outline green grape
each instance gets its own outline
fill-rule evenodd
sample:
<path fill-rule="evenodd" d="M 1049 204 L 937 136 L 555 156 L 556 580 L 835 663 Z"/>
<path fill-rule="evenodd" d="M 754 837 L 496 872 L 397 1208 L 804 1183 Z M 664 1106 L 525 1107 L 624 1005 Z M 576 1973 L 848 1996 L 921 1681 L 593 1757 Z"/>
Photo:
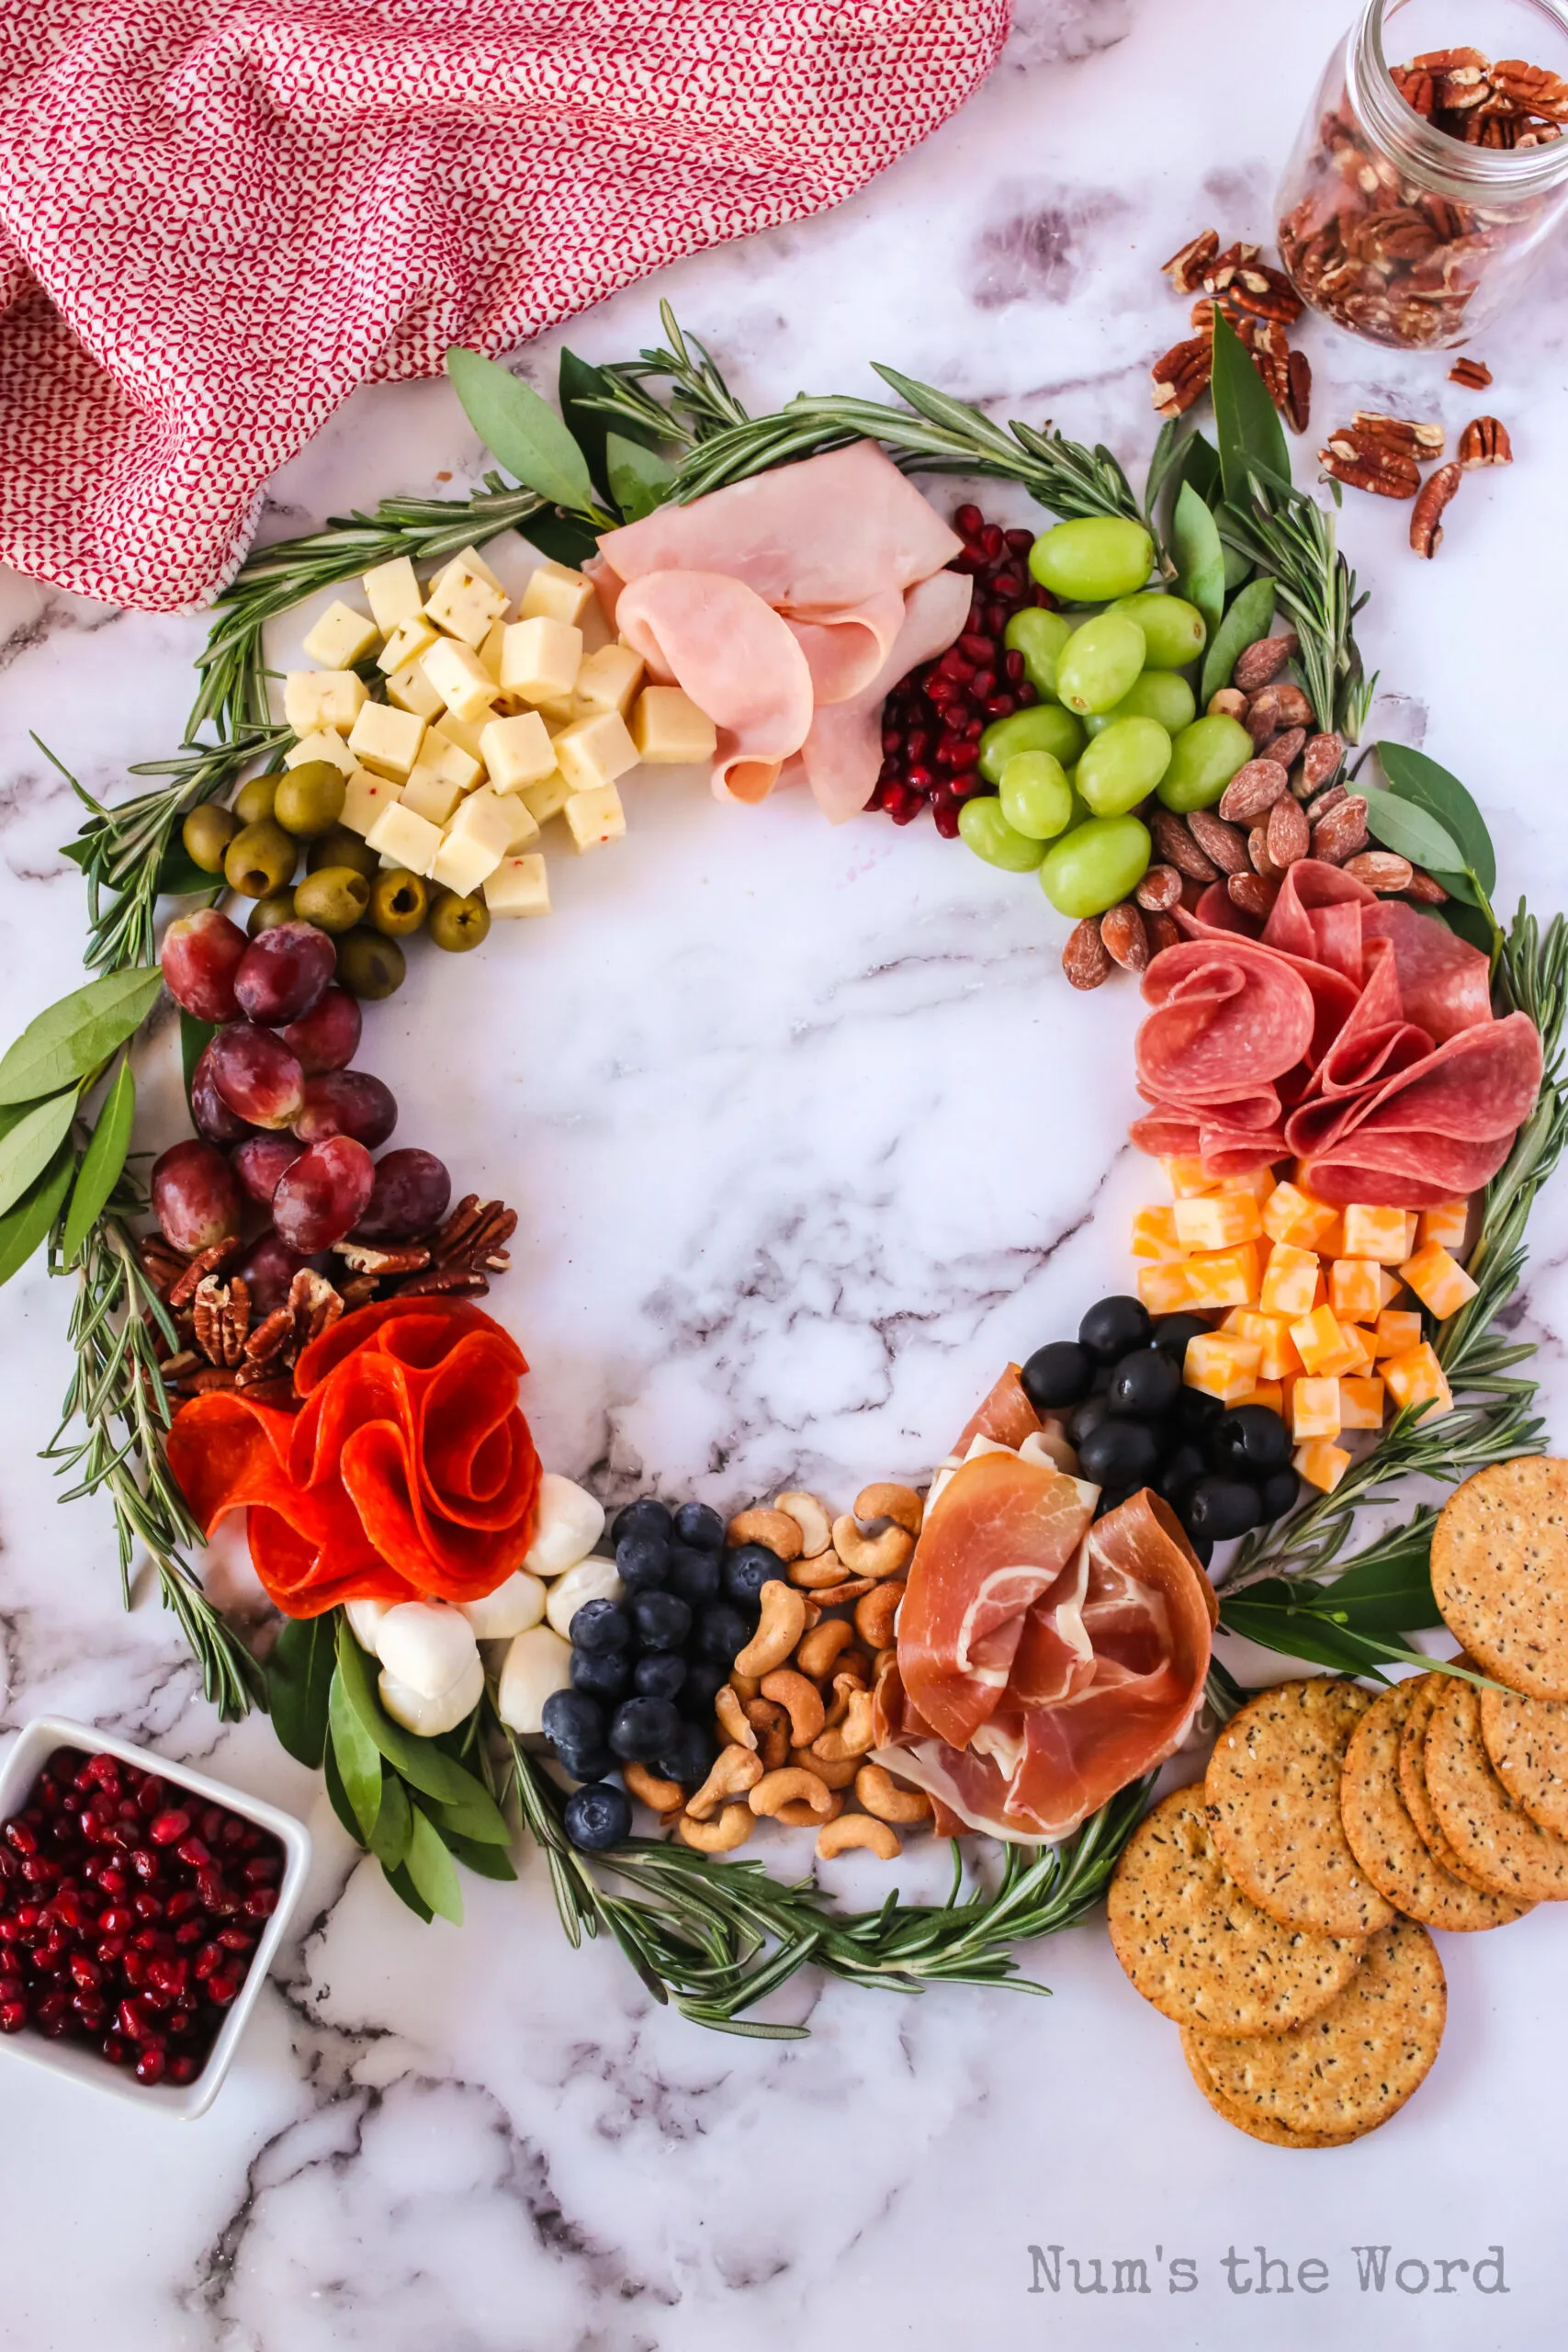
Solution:
<path fill-rule="evenodd" d="M 1074 631 L 1062 653 L 1057 669 L 1057 691 L 1062 704 L 1078 714 L 1106 711 L 1127 693 L 1145 666 L 1145 641 L 1142 628 L 1123 616 L 1107 612 L 1089 619 Z"/>
<path fill-rule="evenodd" d="M 1232 776 L 1255 754 L 1251 737 L 1238 721 L 1225 714 L 1213 714 L 1196 719 L 1174 737 L 1170 762 L 1158 786 L 1158 797 L 1171 809 L 1180 814 L 1217 804 Z"/>
<path fill-rule="evenodd" d="M 1032 577 L 1052 593 L 1072 603 L 1101 603 L 1137 592 L 1147 580 L 1154 564 L 1154 546 L 1150 535 L 1139 523 L 1112 517 L 1075 519 L 1057 524 L 1034 542 L 1028 559 Z"/>
<path fill-rule="evenodd" d="M 1005 649 L 1021 654 L 1026 678 L 1040 695 L 1056 699 L 1056 670 L 1061 652 L 1073 630 L 1073 623 L 1061 614 L 1030 606 L 1015 612 L 1007 624 L 1004 635 Z"/>
<path fill-rule="evenodd" d="M 1032 751 L 1016 753 L 1003 766 L 999 786 L 999 805 L 1003 817 L 1014 831 L 1032 841 L 1046 841 L 1063 832 L 1072 818 L 1074 792 L 1061 762 L 1047 752 Z"/>
<path fill-rule="evenodd" d="M 1077 788 L 1096 817 L 1117 817 L 1136 807 L 1155 790 L 1171 761 L 1171 737 L 1155 719 L 1133 715 L 1107 728 L 1089 743 L 1081 758 L 1076 775 Z"/>
<path fill-rule="evenodd" d="M 1056 705 L 1035 706 L 990 723 L 979 740 L 978 771 L 986 782 L 999 786 L 1003 767 L 1013 755 L 1023 751 L 1043 751 L 1066 765 L 1078 757 L 1085 741 L 1084 729 L 1078 718 Z"/>
<path fill-rule="evenodd" d="M 1179 596 L 1150 591 L 1117 600 L 1110 609 L 1134 620 L 1144 631 L 1146 646 L 1146 667 L 1157 670 L 1178 670 L 1201 656 L 1207 639 L 1207 626 L 1199 608 Z"/>
<path fill-rule="evenodd" d="M 1196 717 L 1196 698 L 1188 681 L 1174 671 L 1146 669 L 1134 683 L 1126 695 L 1107 712 L 1086 715 L 1083 724 L 1091 740 L 1109 727 L 1128 717 L 1144 717 L 1156 720 L 1172 738 Z"/>
<path fill-rule="evenodd" d="M 1124 815 L 1092 819 L 1061 837 L 1047 852 L 1041 867 L 1041 885 L 1049 901 L 1060 913 L 1077 919 L 1100 914 L 1128 897 L 1149 866 L 1152 845 L 1149 831 L 1136 817 Z"/>
<path fill-rule="evenodd" d="M 1043 841 L 1027 837 L 1006 821 L 998 798 L 986 795 L 965 800 L 959 812 L 959 833 L 975 854 L 987 863 L 1010 872 L 1029 872 L 1039 866 L 1045 854 Z"/>

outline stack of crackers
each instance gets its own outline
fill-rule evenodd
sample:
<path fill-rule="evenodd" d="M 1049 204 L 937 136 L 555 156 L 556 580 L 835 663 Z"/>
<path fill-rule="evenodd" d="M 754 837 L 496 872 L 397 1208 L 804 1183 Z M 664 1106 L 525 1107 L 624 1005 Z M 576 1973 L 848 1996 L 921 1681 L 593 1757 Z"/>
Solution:
<path fill-rule="evenodd" d="M 1203 1784 L 1172 1793 L 1149 1814 L 1125 1849 L 1110 1894 L 1111 1943 L 1135 1989 L 1180 2027 L 1189 2070 L 1214 2110 L 1254 2138 L 1292 2148 L 1345 2145 L 1390 2120 L 1427 2075 L 1441 2042 L 1446 1982 L 1429 1928 L 1469 1933 L 1508 1925 L 1543 1900 L 1568 1899 L 1568 1463 L 1533 1458 L 1493 1465 L 1460 1488 L 1440 1515 L 1432 1544 L 1433 1588 L 1444 1620 L 1465 1645 L 1461 1664 L 1488 1684 L 1433 1671 L 1373 1694 L 1339 1677 L 1297 1679 L 1258 1693 L 1220 1734 Z"/>

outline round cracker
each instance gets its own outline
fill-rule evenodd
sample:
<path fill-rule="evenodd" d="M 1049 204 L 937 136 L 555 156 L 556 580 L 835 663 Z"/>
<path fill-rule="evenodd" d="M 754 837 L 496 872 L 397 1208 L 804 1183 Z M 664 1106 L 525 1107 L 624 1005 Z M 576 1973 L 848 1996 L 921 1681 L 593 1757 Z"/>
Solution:
<path fill-rule="evenodd" d="M 1167 2018 L 1221 2035 L 1251 2035 L 1285 2030 L 1315 2014 L 1342 1989 L 1359 1962 L 1360 1940 L 1330 1938 L 1282 1926 L 1242 1893 L 1224 1868 L 1213 1842 L 1201 1784 L 1173 1792 L 1147 1815 L 1124 1849 L 1109 1891 L 1109 1928 L 1113 1950 L 1134 1988 Z"/>
<path fill-rule="evenodd" d="M 1494 1770 L 1483 1737 L 1478 1694 L 1471 1684 L 1448 1676 L 1448 1686 L 1433 1709 L 1424 1747 L 1427 1783 L 1440 1830 L 1459 1860 L 1497 1892 L 1531 1902 L 1568 1899 L 1568 1844 L 1537 1823 L 1512 1797 Z"/>
<path fill-rule="evenodd" d="M 1360 1967 L 1347 1987 L 1317 2017 L 1283 2034 L 1227 2040 L 1191 2030 L 1188 2036 L 1218 2092 L 1231 2106 L 1286 2131 L 1359 2136 L 1387 2121 L 1418 2087 L 1437 2057 L 1446 2017 L 1446 1985 L 1436 1947 L 1424 1926 L 1397 1917 L 1368 1938 Z"/>
<path fill-rule="evenodd" d="M 1423 1841 L 1400 1791 L 1399 1770 L 1402 1733 L 1415 1696 L 1415 1683 L 1402 1680 L 1379 1696 L 1359 1721 L 1349 1744 L 1340 1787 L 1341 1815 L 1350 1847 L 1364 1872 L 1399 1911 L 1428 1927 L 1461 1932 L 1482 1931 L 1509 1924 L 1533 1907 L 1527 1902 L 1480 1891 L 1444 1869 Z"/>
<path fill-rule="evenodd" d="M 1532 1698 L 1492 1686 L 1480 1692 L 1481 1724 L 1483 1740 L 1494 1769 L 1510 1794 L 1538 1824 L 1560 1838 L 1568 1838 L 1568 1704 Z"/>
<path fill-rule="evenodd" d="M 1445 1621 L 1481 1668 L 1512 1689 L 1545 1700 L 1568 1702 L 1568 1462 L 1546 1457 L 1524 1457 L 1491 1464 L 1463 1483 L 1442 1508 L 1431 1541 L 1433 1593 Z"/>
<path fill-rule="evenodd" d="M 1301 2149 L 1333 2147 L 1351 2144 L 1361 2133 L 1350 2132 L 1337 2133 L 1293 2131 L 1225 2097 L 1218 2090 L 1189 2030 L 1183 2030 L 1181 2036 L 1182 2049 L 1193 2080 L 1215 2112 L 1235 2128 L 1266 2144 Z"/>
<path fill-rule="evenodd" d="M 1451 1849 L 1438 1824 L 1427 1784 L 1425 1744 L 1432 1711 L 1451 1678 L 1434 1672 L 1417 1678 L 1404 1687 L 1412 1692 L 1402 1735 L 1399 1761 L 1400 1791 L 1419 1836 L 1439 1868 L 1481 1894 L 1491 1894 L 1496 1891 Z"/>
<path fill-rule="evenodd" d="M 1258 1693 L 1221 1732 L 1207 1770 L 1205 1794 L 1216 1848 L 1233 1878 L 1252 1901 L 1280 1922 L 1334 1937 L 1359 1938 L 1392 1922 L 1393 1907 L 1356 1863 L 1340 1819 L 1339 1781 L 1345 1753 L 1355 1726 L 1371 1702 L 1370 1695 L 1342 1677 L 1291 1680 Z"/>

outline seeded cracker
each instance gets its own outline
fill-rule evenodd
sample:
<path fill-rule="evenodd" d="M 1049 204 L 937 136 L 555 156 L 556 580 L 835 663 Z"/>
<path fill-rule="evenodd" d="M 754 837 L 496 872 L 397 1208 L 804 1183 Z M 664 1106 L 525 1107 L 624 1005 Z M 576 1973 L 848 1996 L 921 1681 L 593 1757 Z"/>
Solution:
<path fill-rule="evenodd" d="M 1449 1677 L 1450 1688 L 1438 1699 L 1427 1731 L 1425 1753 L 1427 1786 L 1439 1827 L 1460 1860 L 1499 1892 L 1528 1900 L 1543 1901 L 1568 1899 L 1568 1844 L 1537 1824 L 1510 1795 L 1493 1768 L 1483 1737 L 1478 1696 L 1472 1686 Z"/>
<path fill-rule="evenodd" d="M 1401 1793 L 1418 1834 L 1439 1867 L 1480 1893 L 1490 1895 L 1495 1892 L 1450 1845 L 1438 1822 L 1427 1784 L 1425 1741 L 1433 1709 L 1451 1678 L 1433 1672 L 1416 1679 L 1407 1687 L 1412 1692 L 1402 1733 L 1398 1770 Z"/>
<path fill-rule="evenodd" d="M 1299 2132 L 1292 2130 L 1222 2094 L 1215 2085 L 1198 2047 L 1198 2037 L 1191 2031 L 1184 2029 L 1181 2034 L 1182 2050 L 1193 2080 L 1217 2115 L 1235 2128 L 1261 2143 L 1281 2147 L 1310 2149 L 1349 2145 L 1360 2134 L 1350 2132 Z"/>
<path fill-rule="evenodd" d="M 1205 1796 L 1214 1843 L 1232 1877 L 1253 1901 L 1280 1923 L 1335 1937 L 1361 1937 L 1392 1922 L 1393 1909 L 1359 1867 L 1346 1838 L 1339 1809 L 1339 1784 L 1344 1757 L 1356 1726 L 1372 1701 L 1348 1679 L 1314 1678 L 1293 1680 L 1258 1693 L 1221 1732 L 1207 1770 Z"/>
<path fill-rule="evenodd" d="M 1568 1701 L 1568 1463 L 1544 1457 L 1528 1457 L 1492 1464 L 1467 1480 L 1442 1508 L 1432 1539 L 1432 1586 L 1443 1618 L 1481 1669 L 1513 1690 L 1551 1701 Z"/>
<path fill-rule="evenodd" d="M 1398 1775 L 1402 1733 L 1415 1696 L 1416 1683 L 1404 1680 L 1380 1695 L 1363 1716 L 1349 1744 L 1341 1785 L 1341 1814 L 1348 1842 L 1364 1872 L 1399 1911 L 1428 1927 L 1461 1932 L 1480 1931 L 1509 1924 L 1533 1907 L 1529 1903 L 1478 1890 L 1443 1868 L 1422 1839 L 1401 1792 Z"/>
<path fill-rule="evenodd" d="M 1440 2044 L 1446 2014 L 1446 1985 L 1436 1949 L 1425 1927 L 1397 1917 L 1369 1938 L 1359 1969 L 1342 1993 L 1315 2018 L 1284 2034 L 1227 2040 L 1190 2030 L 1183 2038 L 1228 2106 L 1286 2131 L 1359 2136 L 1386 2121 L 1409 2098 L 1429 2071 Z"/>
<path fill-rule="evenodd" d="M 1286 2030 L 1314 2015 L 1343 1988 L 1359 1962 L 1360 1942 L 1285 1928 L 1252 1903 L 1233 1882 L 1214 1849 L 1201 1785 L 1174 1792 L 1147 1815 L 1123 1851 L 1109 1893 L 1109 1928 L 1113 1949 L 1134 1988 L 1166 2018 L 1220 2035 L 1249 2035 Z"/>
<path fill-rule="evenodd" d="M 1536 1822 L 1560 1838 L 1568 1838 L 1568 1706 L 1489 1688 L 1480 1693 L 1482 1733 L 1493 1767 L 1509 1793 Z"/>

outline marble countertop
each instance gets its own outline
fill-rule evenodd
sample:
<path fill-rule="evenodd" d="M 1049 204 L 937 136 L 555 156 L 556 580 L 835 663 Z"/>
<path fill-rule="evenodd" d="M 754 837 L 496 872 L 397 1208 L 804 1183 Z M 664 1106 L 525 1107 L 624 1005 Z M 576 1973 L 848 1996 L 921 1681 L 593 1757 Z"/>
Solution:
<path fill-rule="evenodd" d="M 615 1954 L 568 1951 L 536 1865 L 513 1888 L 468 1880 L 468 1925 L 423 1930 L 399 1907 L 260 1720 L 221 1729 L 156 1605 L 120 1615 L 107 1514 L 57 1498 L 39 1461 L 67 1372 L 64 1292 L 35 1267 L 6 1291 L 0 1329 L 6 1440 L 0 1509 L 0 1734 L 46 1709 L 96 1721 L 296 1809 L 317 1838 L 314 1880 L 225 2091 L 196 2133 L 8 2066 L 0 2163 L 6 2268 L 0 2345 L 82 2352 L 111 2329 L 121 2352 L 776 2352 L 816 2342 L 878 2347 L 1303 2345 L 1537 2346 L 1559 2334 L 1566 1924 L 1544 1910 L 1505 1937 L 1444 1939 L 1450 2024 L 1438 2068 L 1410 2111 L 1361 2145 L 1310 2159 L 1259 2147 L 1217 2122 L 1190 2086 L 1174 2033 L 1127 1988 L 1096 1922 L 1029 1955 L 1055 1997 L 939 1991 L 914 2001 L 800 1981 L 782 2004 L 812 2038 L 774 2046 L 707 2035 L 655 2008 Z M 412 985 L 367 1021 L 364 1059 L 396 1086 L 401 1130 L 521 1210 L 515 1269 L 491 1299 L 533 1361 L 527 1405 L 547 1459 L 621 1498 L 645 1480 L 728 1504 L 798 1482 L 846 1501 L 867 1477 L 922 1473 L 1004 1360 L 1070 1328 L 1089 1298 L 1125 1281 L 1124 1215 L 1146 1181 L 1123 1140 L 1136 1000 L 1127 985 L 1073 998 L 1039 893 L 917 830 L 870 820 L 831 834 L 799 796 L 746 812 L 653 779 L 638 786 L 626 847 L 557 873 L 556 918 L 496 933 L 476 959 L 417 958 Z M 1348 0 L 1163 10 L 1151 0 L 1026 0 L 992 82 L 944 130 L 840 212 L 694 259 L 572 324 L 574 348 L 610 357 L 651 339 L 661 293 L 761 405 L 801 389 L 872 390 L 871 359 L 1144 459 L 1153 436 L 1147 365 L 1184 327 L 1157 265 L 1199 225 L 1267 237 L 1273 181 Z M 1404 509 L 1348 496 L 1343 537 L 1373 598 L 1362 639 L 1383 680 L 1376 725 L 1429 748 L 1470 781 L 1494 826 L 1506 888 L 1549 911 L 1568 896 L 1551 680 L 1562 654 L 1556 559 L 1568 526 L 1565 272 L 1485 342 L 1517 466 L 1465 481 L 1436 565 L 1407 554 Z M 82 889 L 60 850 L 77 817 L 33 729 L 96 791 L 176 741 L 202 624 L 97 609 L 14 577 L 0 578 L 0 1030 L 6 1036 L 79 977 Z M 364 391 L 274 483 L 264 531 L 276 537 L 388 492 L 475 480 L 481 453 L 444 386 Z M 1319 427 L 1362 405 L 1462 421 L 1475 407 L 1434 360 L 1384 355 L 1309 330 Z M 1568 1193 L 1541 1211 L 1523 1316 L 1562 1428 Z M 149 1051 L 145 1141 L 176 1131 L 168 1043 Z M 1356 2246 L 1392 2247 L 1383 2290 L 1359 2283 Z M 1504 2247 L 1502 2276 L 1454 2267 Z M 553 380 L 555 335 L 527 363 Z"/>

